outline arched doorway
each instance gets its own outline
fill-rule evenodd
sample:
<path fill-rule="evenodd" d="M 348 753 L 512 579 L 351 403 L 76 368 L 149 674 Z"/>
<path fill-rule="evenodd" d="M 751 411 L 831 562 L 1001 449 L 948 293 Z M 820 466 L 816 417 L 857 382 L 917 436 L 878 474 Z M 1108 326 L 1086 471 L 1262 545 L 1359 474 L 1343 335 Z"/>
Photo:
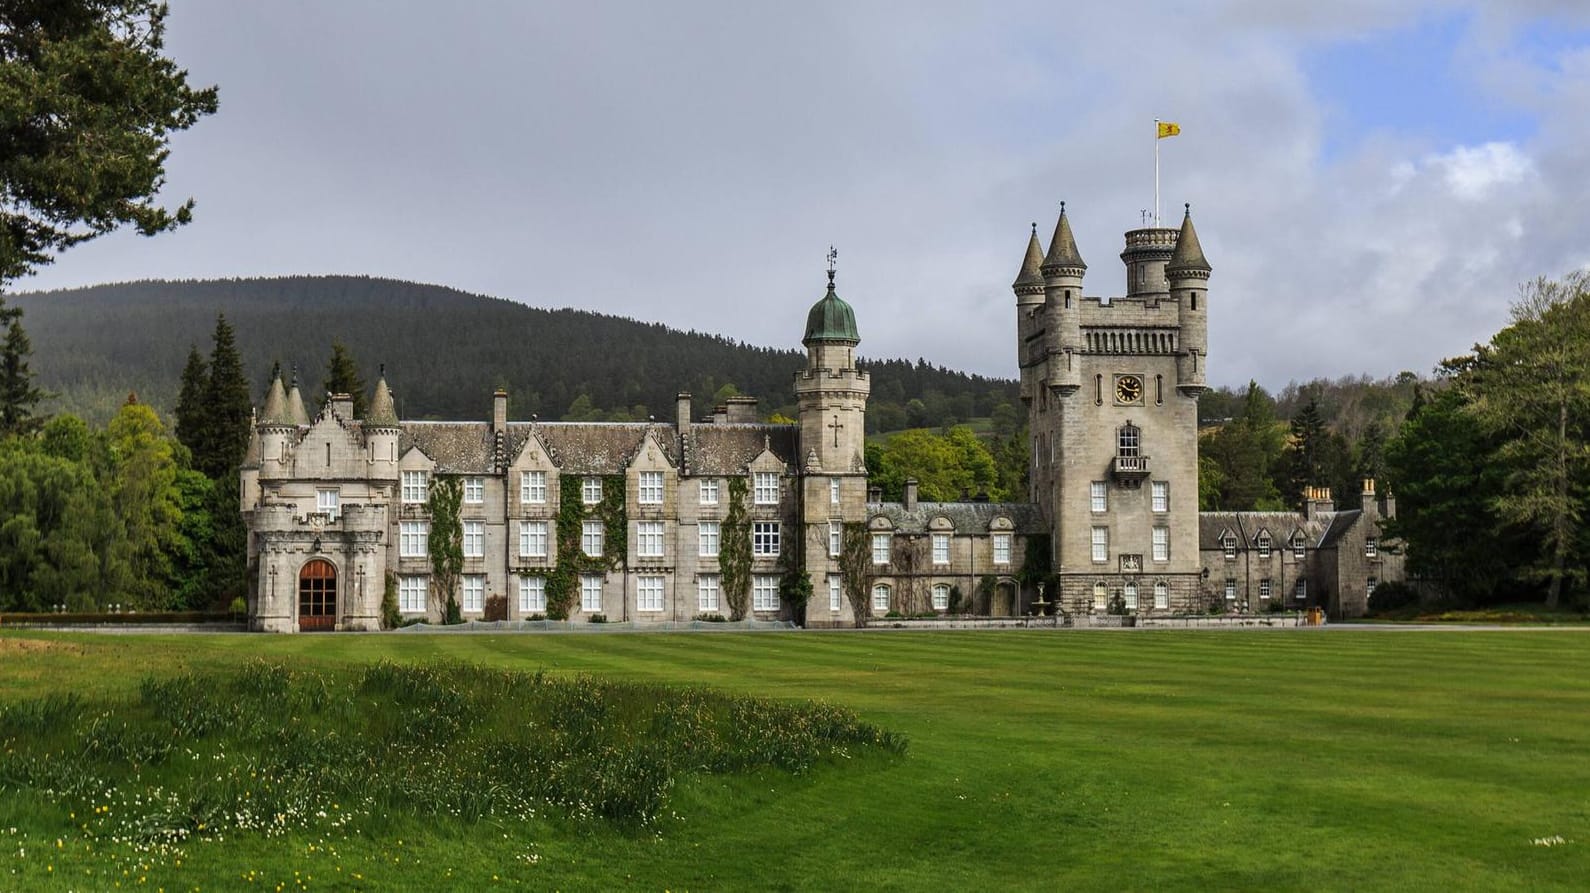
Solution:
<path fill-rule="evenodd" d="M 323 559 L 314 559 L 305 564 L 299 573 L 298 592 L 298 624 L 300 632 L 330 630 L 335 629 L 337 580 L 335 566 Z"/>

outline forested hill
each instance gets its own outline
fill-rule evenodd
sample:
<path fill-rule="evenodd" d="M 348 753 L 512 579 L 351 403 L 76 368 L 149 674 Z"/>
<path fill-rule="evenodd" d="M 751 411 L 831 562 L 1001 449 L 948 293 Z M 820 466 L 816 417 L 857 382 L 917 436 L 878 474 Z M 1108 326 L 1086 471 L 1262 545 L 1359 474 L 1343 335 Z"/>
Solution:
<path fill-rule="evenodd" d="M 692 391 L 698 415 L 709 410 L 714 394 L 727 385 L 760 399 L 762 411 L 793 412 L 792 374 L 805 361 L 802 351 L 751 346 L 716 336 L 573 309 L 547 310 L 434 285 L 365 277 L 307 277 L 131 283 L 7 296 L 25 310 L 24 323 L 34 346 L 33 366 L 43 386 L 58 394 L 57 407 L 93 419 L 106 419 L 131 391 L 163 411 L 172 407 L 190 344 L 207 354 L 218 312 L 235 328 L 240 352 L 259 401 L 272 363 L 299 368 L 305 395 L 315 404 L 334 339 L 347 346 L 371 387 L 382 362 L 404 417 L 486 419 L 494 387 L 508 387 L 513 418 L 616 417 L 651 414 L 671 420 L 676 393 Z M 920 362 L 871 360 L 873 417 L 939 423 L 945 419 L 989 415 L 996 404 L 1015 399 L 1015 382 L 959 373 Z"/>

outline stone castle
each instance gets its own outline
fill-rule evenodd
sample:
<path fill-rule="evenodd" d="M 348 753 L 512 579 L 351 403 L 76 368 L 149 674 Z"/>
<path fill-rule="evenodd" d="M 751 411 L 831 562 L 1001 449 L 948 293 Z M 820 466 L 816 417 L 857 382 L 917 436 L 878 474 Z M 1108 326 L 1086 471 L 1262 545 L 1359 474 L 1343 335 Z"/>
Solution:
<path fill-rule="evenodd" d="M 249 532 L 251 626 L 265 631 L 377 630 L 389 587 L 404 618 L 441 619 L 443 605 L 430 555 L 432 485 L 456 486 L 462 557 L 455 593 L 464 619 L 566 617 L 573 620 L 682 621 L 709 614 L 797 620 L 809 627 L 853 626 L 887 615 L 960 612 L 1009 617 L 1034 613 L 1163 615 L 1321 606 L 1338 616 L 1361 616 L 1376 581 L 1402 578 L 1400 554 L 1379 547 L 1380 523 L 1395 507 L 1366 480 L 1360 507 L 1337 512 L 1327 491 L 1314 490 L 1302 512 L 1198 512 L 1197 398 L 1206 386 L 1209 265 L 1188 212 L 1180 228 L 1148 227 L 1125 234 L 1126 296 L 1107 299 L 1083 296 L 1084 264 L 1063 206 L 1046 253 L 1034 227 L 1015 286 L 1020 396 L 1029 411 L 1031 489 L 1026 503 L 920 503 L 910 482 L 901 503 L 885 503 L 869 488 L 863 453 L 869 378 L 855 357 L 860 338 L 852 308 L 837 295 L 831 269 L 827 293 L 810 309 L 803 339 L 808 363 L 796 375 L 797 424 L 761 423 L 753 398 L 733 398 L 706 418 L 692 418 L 690 395 L 681 393 L 673 423 L 509 422 L 507 393 L 495 393 L 489 422 L 401 421 L 383 374 L 363 419 L 353 418 L 351 396 L 331 394 L 312 420 L 297 387 L 273 381 L 257 420 L 241 475 L 242 509 Z M 803 578 L 811 585 L 802 610 L 789 602 Z"/>

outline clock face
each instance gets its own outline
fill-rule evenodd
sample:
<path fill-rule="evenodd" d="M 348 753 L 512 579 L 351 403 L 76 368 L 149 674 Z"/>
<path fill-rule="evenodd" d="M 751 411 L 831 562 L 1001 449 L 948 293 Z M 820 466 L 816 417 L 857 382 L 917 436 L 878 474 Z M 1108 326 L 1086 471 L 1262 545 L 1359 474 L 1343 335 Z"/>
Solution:
<path fill-rule="evenodd" d="M 1126 375 L 1118 378 L 1116 382 L 1115 393 L 1117 402 L 1125 404 L 1135 403 L 1141 400 L 1143 393 L 1143 383 L 1139 377 L 1131 375 Z"/>

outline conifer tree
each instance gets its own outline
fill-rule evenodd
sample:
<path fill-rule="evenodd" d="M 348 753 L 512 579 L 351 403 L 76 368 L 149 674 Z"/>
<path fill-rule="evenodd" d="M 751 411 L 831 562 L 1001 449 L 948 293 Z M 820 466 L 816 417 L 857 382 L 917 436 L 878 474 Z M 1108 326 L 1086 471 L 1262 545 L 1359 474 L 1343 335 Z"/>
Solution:
<path fill-rule="evenodd" d="M 20 322 L 22 312 L 20 308 L 7 308 L 0 299 L 0 327 L 4 327 L 4 340 L 0 344 L 0 437 L 31 433 L 39 429 L 44 420 L 35 416 L 36 405 L 46 395 L 34 385 L 34 374 L 30 369 L 28 359 L 32 352 L 31 344 Z"/>
<path fill-rule="evenodd" d="M 214 343 L 209 362 L 209 378 L 204 400 L 201 450 L 195 450 L 194 467 L 218 482 L 236 471 L 242 460 L 247 448 L 251 407 L 248 385 L 236 346 L 234 333 L 223 315 L 218 315 L 214 335 Z"/>
<path fill-rule="evenodd" d="M 197 458 L 201 453 L 203 446 L 202 436 L 205 425 L 205 402 L 209 385 L 208 365 L 195 345 L 190 345 L 190 351 L 182 373 L 180 391 L 174 413 L 176 438 Z"/>
<path fill-rule="evenodd" d="M 332 342 L 332 353 L 327 364 L 326 390 L 331 393 L 351 395 L 353 403 L 353 416 L 358 419 L 364 419 L 368 406 L 365 384 L 354 359 L 344 344 L 339 339 Z"/>

